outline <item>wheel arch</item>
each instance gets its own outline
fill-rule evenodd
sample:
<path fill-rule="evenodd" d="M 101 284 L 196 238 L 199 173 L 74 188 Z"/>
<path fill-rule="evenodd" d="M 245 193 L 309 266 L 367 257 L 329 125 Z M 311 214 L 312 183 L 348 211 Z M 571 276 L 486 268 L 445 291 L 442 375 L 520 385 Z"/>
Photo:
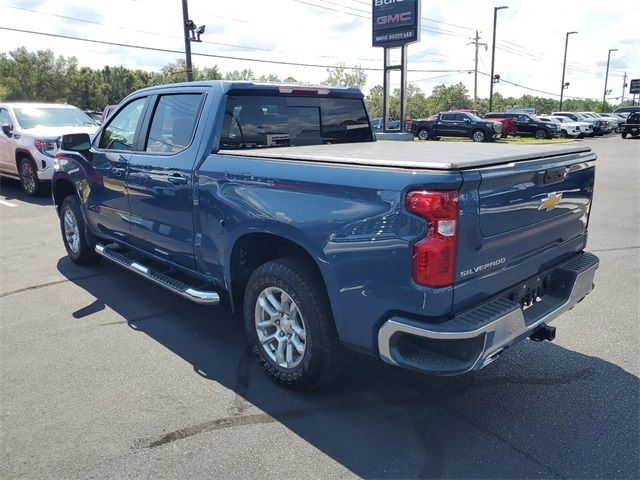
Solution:
<path fill-rule="evenodd" d="M 247 232 L 236 239 L 231 250 L 227 272 L 228 278 L 227 284 L 232 308 L 234 312 L 242 311 L 245 290 L 251 274 L 264 263 L 281 258 L 294 257 L 300 257 L 306 259 L 313 268 L 324 289 L 331 306 L 331 301 L 328 294 L 327 282 L 315 256 L 298 242 L 275 233 L 260 231 L 262 232 Z"/>
<path fill-rule="evenodd" d="M 20 172 L 19 167 L 20 162 L 23 158 L 27 158 L 34 162 L 35 164 L 35 161 L 30 151 L 26 149 L 22 148 L 16 148 L 15 153 L 15 162 L 16 170 L 18 173 Z M 36 163 L 36 167 L 37 169 L 37 165 Z"/>
<path fill-rule="evenodd" d="M 59 210 L 60 207 L 65 198 L 70 195 L 77 195 L 77 191 L 75 186 L 73 182 L 69 179 L 64 177 L 55 179 L 52 183 L 52 195 L 55 207 Z"/>

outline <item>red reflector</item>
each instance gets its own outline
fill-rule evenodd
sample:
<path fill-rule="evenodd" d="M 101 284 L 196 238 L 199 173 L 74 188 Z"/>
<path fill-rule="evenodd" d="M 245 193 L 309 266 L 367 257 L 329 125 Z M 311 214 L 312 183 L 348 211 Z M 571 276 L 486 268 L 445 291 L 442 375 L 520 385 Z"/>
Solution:
<path fill-rule="evenodd" d="M 407 210 L 427 220 L 427 236 L 416 243 L 413 249 L 413 280 L 420 285 L 431 287 L 443 287 L 453 285 L 455 277 L 455 271 L 457 236 L 458 206 L 458 191 L 439 192 L 429 191 L 413 191 L 408 194 L 404 204 Z"/>

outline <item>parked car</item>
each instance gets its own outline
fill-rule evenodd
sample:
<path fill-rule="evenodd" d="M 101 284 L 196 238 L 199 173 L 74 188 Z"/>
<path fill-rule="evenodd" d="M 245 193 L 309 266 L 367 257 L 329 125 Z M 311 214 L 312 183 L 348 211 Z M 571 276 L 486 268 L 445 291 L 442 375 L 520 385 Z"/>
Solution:
<path fill-rule="evenodd" d="M 0 175 L 19 179 L 23 190 L 29 195 L 34 196 L 43 193 L 53 174 L 54 158 L 59 146 L 58 139 L 63 133 L 81 133 L 94 134 L 98 127 L 86 114 L 77 108 L 69 105 L 37 103 L 8 103 L 0 103 L 0 125 L 2 129 L 0 136 Z"/>
<path fill-rule="evenodd" d="M 490 121 L 486 121 L 469 112 L 444 112 L 439 114 L 433 119 L 414 119 L 412 122 L 412 133 L 421 140 L 436 140 L 442 137 L 465 137 L 470 138 L 475 142 L 479 142 L 492 141 L 501 137 L 502 131 L 500 122 Z"/>
<path fill-rule="evenodd" d="M 604 131 L 606 123 L 603 119 L 598 119 L 574 112 L 553 112 L 552 115 L 565 117 L 571 120 L 579 122 L 586 122 L 591 123 L 593 127 L 594 135 L 600 136 L 604 134 Z"/>
<path fill-rule="evenodd" d="M 598 121 L 605 122 L 602 124 L 603 134 L 608 134 L 615 130 L 617 126 L 618 121 L 611 118 L 606 117 L 602 117 L 599 113 L 593 112 L 576 112 L 584 116 L 596 119 Z"/>
<path fill-rule="evenodd" d="M 518 134 L 517 129 L 517 122 L 515 117 L 509 116 L 507 117 L 491 117 L 491 121 L 501 122 L 502 128 L 502 137 L 505 138 L 509 135 L 515 136 Z"/>
<path fill-rule="evenodd" d="M 84 113 L 88 116 L 99 126 L 102 122 L 102 113 L 100 112 L 93 111 L 89 110 L 85 110 Z"/>
<path fill-rule="evenodd" d="M 559 133 L 559 129 L 555 123 L 547 123 L 539 121 L 535 116 L 525 113 L 513 113 L 505 112 L 501 113 L 491 112 L 483 116 L 484 119 L 509 118 L 514 118 L 516 121 L 516 135 L 525 136 L 532 136 L 538 139 L 550 139 L 555 137 Z"/>
<path fill-rule="evenodd" d="M 383 120 L 380 116 L 371 120 L 372 126 L 375 132 L 383 132 L 383 127 L 382 122 Z M 400 121 L 395 119 L 391 117 L 388 123 L 388 128 L 391 130 L 399 130 L 400 126 Z M 405 123 L 405 131 L 407 132 L 411 131 L 411 120 L 406 120 Z"/>
<path fill-rule="evenodd" d="M 638 112 L 640 112 L 640 106 L 623 106 L 625 107 L 620 107 L 615 110 L 614 109 L 614 113 L 624 113 L 628 114 Z"/>
<path fill-rule="evenodd" d="M 576 122 L 569 122 L 566 118 L 562 117 L 551 116 L 547 117 L 542 117 L 538 116 L 537 119 L 543 122 L 548 123 L 552 123 L 556 124 L 559 130 L 559 136 L 562 138 L 580 138 L 584 136 L 579 124 Z"/>
<path fill-rule="evenodd" d="M 628 117 L 621 135 L 624 140 L 629 136 L 636 137 L 640 136 L 640 112 L 633 112 Z"/>
<path fill-rule="evenodd" d="M 626 121 L 626 117 L 625 116 L 613 113 L 599 113 L 598 115 L 603 118 L 610 119 L 615 122 L 614 131 L 616 133 L 621 133 L 623 126 Z"/>
<path fill-rule="evenodd" d="M 599 260 L 585 250 L 593 193 L 596 156 L 585 144 L 552 146 L 488 145 L 376 141 L 360 90 L 354 89 L 209 81 L 153 87 L 135 92 L 125 99 L 92 140 L 87 134 L 64 135 L 53 180 L 53 198 L 58 211 L 63 243 L 72 261 L 86 265 L 103 257 L 176 294 L 198 303 L 216 305 L 224 297 L 235 313 L 243 316 L 248 341 L 259 362 L 273 379 L 301 390 L 323 385 L 348 364 L 347 348 L 370 353 L 389 363 L 427 373 L 451 375 L 482 368 L 523 339 L 553 340 L 555 329 L 547 323 L 575 306 L 591 291 Z"/>

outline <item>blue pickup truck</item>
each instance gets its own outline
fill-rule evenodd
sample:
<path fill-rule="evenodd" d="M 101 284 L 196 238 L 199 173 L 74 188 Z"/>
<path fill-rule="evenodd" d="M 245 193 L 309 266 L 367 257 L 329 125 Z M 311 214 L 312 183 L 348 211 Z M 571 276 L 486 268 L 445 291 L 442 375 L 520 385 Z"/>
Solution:
<path fill-rule="evenodd" d="M 452 375 L 482 368 L 522 339 L 553 340 L 556 330 L 547 324 L 582 300 L 592 289 L 598 258 L 584 251 L 593 193 L 596 156 L 584 145 L 541 146 L 377 141 L 360 90 L 351 89 L 215 81 L 153 87 L 133 93 L 121 103 L 93 138 L 85 134 L 64 135 L 51 186 L 66 249 L 73 262 L 90 265 L 103 257 L 193 302 L 215 305 L 224 300 L 243 319 L 248 340 L 259 361 L 273 378 L 296 389 L 309 389 L 324 384 L 349 363 L 350 349 L 371 354 L 389 363 L 431 374 Z"/>

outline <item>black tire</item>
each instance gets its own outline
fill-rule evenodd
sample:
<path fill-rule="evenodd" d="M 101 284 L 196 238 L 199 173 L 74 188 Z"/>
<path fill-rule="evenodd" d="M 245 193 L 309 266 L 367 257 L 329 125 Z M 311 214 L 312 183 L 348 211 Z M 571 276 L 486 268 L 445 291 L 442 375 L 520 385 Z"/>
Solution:
<path fill-rule="evenodd" d="M 273 260 L 262 265 L 251 275 L 244 296 L 244 319 L 246 335 L 251 349 L 256 356 L 259 362 L 272 378 L 294 390 L 310 390 L 326 384 L 341 371 L 348 358 L 347 351 L 339 342 L 327 296 L 322 281 L 310 261 L 296 257 Z M 258 313 L 260 295 L 270 288 L 278 289 L 286 293 L 298 308 L 305 333 L 304 352 L 299 364 L 290 368 L 285 368 L 272 359 L 267 352 L 269 345 L 263 347 L 258 337 L 256 317 Z"/>
<path fill-rule="evenodd" d="M 18 163 L 18 171 L 22 190 L 29 196 L 40 196 L 44 191 L 44 187 L 43 182 L 40 181 L 37 175 L 37 168 L 33 160 L 28 157 L 21 157 Z"/>
<path fill-rule="evenodd" d="M 559 138 L 566 139 L 568 136 L 567 132 L 565 130 L 561 130 L 559 134 Z"/>
<path fill-rule="evenodd" d="M 621 136 L 622 136 L 623 139 L 626 139 L 627 137 L 627 132 L 622 132 Z"/>
<path fill-rule="evenodd" d="M 60 207 L 60 224 L 63 242 L 69 256 L 74 263 L 84 265 L 96 264 L 100 259 L 100 257 L 95 251 L 95 242 L 93 238 L 89 238 L 81 211 L 78 199 L 73 195 L 68 195 L 63 201 Z M 71 215 L 75 221 L 77 240 L 69 235 L 65 223 Z"/>
<path fill-rule="evenodd" d="M 546 139 L 547 137 L 547 133 L 542 129 L 537 129 L 535 133 L 535 138 L 539 140 Z"/>
<path fill-rule="evenodd" d="M 422 128 L 423 129 L 418 130 L 417 135 L 418 139 L 421 140 L 428 140 L 432 138 L 430 131 L 426 129 Z"/>
<path fill-rule="evenodd" d="M 486 134 L 483 130 L 477 129 L 472 132 L 472 136 L 471 137 L 474 142 L 485 142 L 486 140 Z"/>

